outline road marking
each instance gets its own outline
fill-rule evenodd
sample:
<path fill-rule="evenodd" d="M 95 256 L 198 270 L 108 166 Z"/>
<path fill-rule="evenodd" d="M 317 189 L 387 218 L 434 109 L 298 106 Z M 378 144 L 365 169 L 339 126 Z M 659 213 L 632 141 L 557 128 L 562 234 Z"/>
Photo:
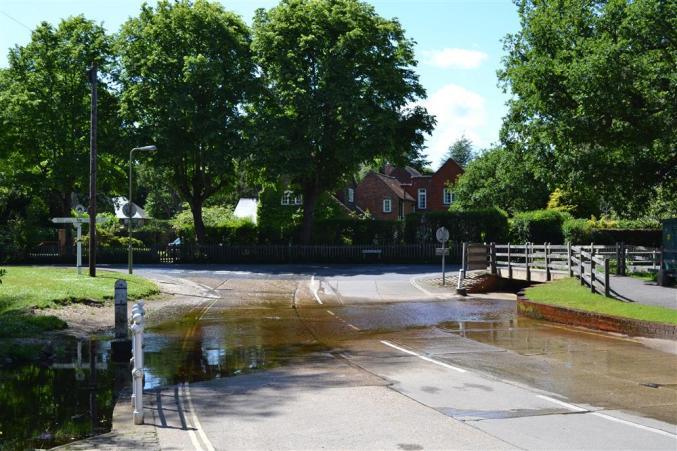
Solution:
<path fill-rule="evenodd" d="M 414 286 L 416 288 L 421 291 L 428 296 L 436 297 L 434 294 L 424 288 L 420 285 L 419 285 L 415 279 L 415 277 L 411 277 L 413 278 L 410 278 L 410 284 Z"/>
<path fill-rule="evenodd" d="M 209 306 L 205 308 L 200 317 L 198 321 L 201 321 L 204 317 L 207 312 L 220 298 L 218 298 L 211 302 Z"/>
<path fill-rule="evenodd" d="M 327 312 L 328 313 L 333 316 L 336 316 L 335 313 L 330 310 L 326 310 Z"/>
<path fill-rule="evenodd" d="M 554 403 L 576 412 L 586 412 L 592 415 L 603 418 L 607 420 L 619 423 L 662 435 L 672 438 L 677 437 L 677 435 L 659 429 L 625 420 L 621 419 L 599 412 L 593 412 L 587 409 L 546 396 L 542 395 L 536 395 L 540 398 Z"/>
<path fill-rule="evenodd" d="M 458 372 L 465 373 L 467 372 L 467 370 L 450 365 L 445 363 L 422 355 L 410 350 L 400 347 L 389 342 L 384 340 L 379 341 L 385 345 L 403 352 L 417 357 L 423 360 L 446 368 L 454 370 Z"/>
<path fill-rule="evenodd" d="M 183 385 L 184 390 L 188 403 L 189 408 L 193 422 L 193 426 L 194 426 L 207 449 L 207 451 L 215 451 L 214 447 L 204 432 L 198 419 L 193 405 L 192 400 L 190 393 L 189 385 L 186 381 Z"/>
<path fill-rule="evenodd" d="M 347 324 L 347 325 L 355 330 L 360 331 L 360 329 L 352 324 L 348 323 Z"/>
<path fill-rule="evenodd" d="M 319 297 L 318 292 L 317 293 L 319 286 L 319 281 L 318 283 L 318 287 L 315 286 L 315 275 L 313 274 L 311 278 L 311 280 L 309 286 L 313 295 L 318 303 L 322 306 L 323 303 Z"/>
<path fill-rule="evenodd" d="M 590 410 L 582 408 L 578 406 L 543 395 L 537 395 L 537 397 L 551 402 L 559 405 L 568 409 L 572 411 L 579 412 L 587 412 Z"/>
<path fill-rule="evenodd" d="M 592 412 L 591 414 L 611 421 L 635 427 L 644 430 L 666 436 L 672 438 L 676 438 L 677 435 L 655 428 L 648 426 L 643 425 L 629 421 L 620 419 L 603 413 L 597 412 Z"/>

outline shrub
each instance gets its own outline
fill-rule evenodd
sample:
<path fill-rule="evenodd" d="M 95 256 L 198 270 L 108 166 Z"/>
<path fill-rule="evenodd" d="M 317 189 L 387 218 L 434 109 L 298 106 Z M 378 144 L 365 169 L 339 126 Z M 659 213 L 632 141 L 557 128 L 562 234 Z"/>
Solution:
<path fill-rule="evenodd" d="M 393 221 L 366 219 L 350 218 L 352 219 L 328 219 L 317 221 L 315 227 L 314 242 L 318 244 L 354 245 L 373 244 L 397 244 L 402 242 L 404 223 L 400 221 Z"/>
<path fill-rule="evenodd" d="M 563 243 L 564 239 L 562 228 L 563 222 L 571 217 L 568 214 L 553 210 L 536 210 L 515 214 L 510 220 L 510 239 L 514 242 L 527 242 L 542 243 L 547 242 L 557 244 Z"/>
<path fill-rule="evenodd" d="M 205 226 L 206 237 L 207 243 L 232 244 L 255 244 L 257 241 L 258 230 L 255 224 L 248 219 L 238 218 L 234 217 L 232 211 L 228 208 L 221 206 L 203 207 L 203 219 Z M 185 243 L 190 243 L 195 241 L 195 232 L 192 213 L 187 209 L 178 213 L 170 222 L 177 235 L 180 236 Z"/>
<path fill-rule="evenodd" d="M 569 242 L 573 244 L 583 244 L 593 242 L 593 229 L 589 221 L 584 219 L 575 219 L 571 218 L 564 221 L 562 225 L 562 233 L 565 242 Z"/>
<path fill-rule="evenodd" d="M 506 239 L 508 227 L 506 214 L 495 208 L 481 209 L 455 210 L 446 212 L 414 213 L 406 216 L 404 235 L 406 243 L 415 243 L 430 242 L 435 240 L 435 232 L 439 227 L 444 226 L 450 231 L 450 241 L 500 242 Z"/>

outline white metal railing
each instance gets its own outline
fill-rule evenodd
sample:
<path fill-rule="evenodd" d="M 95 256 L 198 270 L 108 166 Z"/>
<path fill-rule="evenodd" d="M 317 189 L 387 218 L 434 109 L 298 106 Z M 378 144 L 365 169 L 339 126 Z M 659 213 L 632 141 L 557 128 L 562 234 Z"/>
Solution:
<path fill-rule="evenodd" d="M 131 399 L 133 410 L 133 416 L 134 424 L 140 425 L 144 423 L 143 402 L 144 366 L 143 344 L 144 336 L 144 318 L 145 314 L 144 303 L 141 299 L 139 302 L 134 304 L 132 308 L 132 315 L 130 323 L 130 328 L 132 332 L 132 356 L 131 360 L 132 366 L 132 394 Z"/>

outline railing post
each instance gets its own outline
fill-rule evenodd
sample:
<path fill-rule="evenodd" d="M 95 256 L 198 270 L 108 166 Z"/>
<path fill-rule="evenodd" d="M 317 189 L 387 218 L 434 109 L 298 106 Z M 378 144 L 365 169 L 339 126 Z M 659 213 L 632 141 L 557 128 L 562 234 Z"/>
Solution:
<path fill-rule="evenodd" d="M 610 288 L 609 284 L 610 280 L 609 271 L 609 258 L 605 258 L 604 261 L 604 279 L 605 277 L 604 288 L 605 296 L 610 298 Z"/>
<path fill-rule="evenodd" d="M 490 244 L 491 274 L 497 274 L 497 266 L 496 247 L 495 242 L 491 242 Z"/>
<path fill-rule="evenodd" d="M 550 267 L 549 254 L 549 243 L 544 243 L 545 262 L 546 272 L 546 281 L 550 281 L 551 279 Z"/>
<path fill-rule="evenodd" d="M 531 281 L 530 267 L 529 262 L 529 244 L 528 241 L 525 245 L 525 259 L 526 279 L 527 281 Z"/>
<path fill-rule="evenodd" d="M 569 277 L 573 277 L 572 260 L 572 253 L 571 242 L 567 242 L 567 266 L 569 274 Z"/>
<path fill-rule="evenodd" d="M 579 255 L 579 269 L 580 285 L 582 286 L 585 284 L 584 279 L 584 259 L 583 248 L 581 245 Z"/>
<path fill-rule="evenodd" d="M 621 257 L 621 271 L 620 275 L 625 276 L 626 274 L 626 246 L 624 242 L 621 242 L 620 259 Z"/>
<path fill-rule="evenodd" d="M 615 271 L 616 275 L 621 275 L 621 264 L 622 266 L 621 259 L 621 244 L 620 242 L 616 242 L 616 250 L 615 248 L 616 254 L 616 259 L 617 263 Z"/>
<path fill-rule="evenodd" d="M 133 391 L 132 398 L 134 424 L 139 425 L 144 423 L 143 400 L 144 357 L 143 354 L 143 344 L 144 322 L 145 311 L 143 307 L 143 301 L 140 301 L 132 307 L 132 313 L 131 328 L 133 336 L 133 360 L 132 376 L 133 380 L 132 387 Z"/>
<path fill-rule="evenodd" d="M 508 244 L 507 258 L 508 260 L 508 278 L 511 279 L 512 279 L 513 275 L 511 259 L 511 245 L 509 242 Z"/>
<path fill-rule="evenodd" d="M 596 293 L 596 289 L 595 288 L 594 283 L 596 279 L 595 270 L 595 262 L 594 257 L 591 252 L 590 265 L 590 285 L 591 291 L 592 293 Z"/>

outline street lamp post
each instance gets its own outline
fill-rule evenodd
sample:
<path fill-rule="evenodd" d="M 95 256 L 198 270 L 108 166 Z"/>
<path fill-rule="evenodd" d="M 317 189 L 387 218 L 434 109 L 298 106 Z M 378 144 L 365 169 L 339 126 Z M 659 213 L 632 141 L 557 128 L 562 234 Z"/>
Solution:
<path fill-rule="evenodd" d="M 129 164 L 129 195 L 127 207 L 128 227 L 129 242 L 128 243 L 128 273 L 133 274 L 132 264 L 133 265 L 132 233 L 132 220 L 134 213 L 132 205 L 132 175 L 133 153 L 136 151 L 153 151 L 158 150 L 154 144 L 149 146 L 139 147 L 134 148 L 130 151 Z"/>

